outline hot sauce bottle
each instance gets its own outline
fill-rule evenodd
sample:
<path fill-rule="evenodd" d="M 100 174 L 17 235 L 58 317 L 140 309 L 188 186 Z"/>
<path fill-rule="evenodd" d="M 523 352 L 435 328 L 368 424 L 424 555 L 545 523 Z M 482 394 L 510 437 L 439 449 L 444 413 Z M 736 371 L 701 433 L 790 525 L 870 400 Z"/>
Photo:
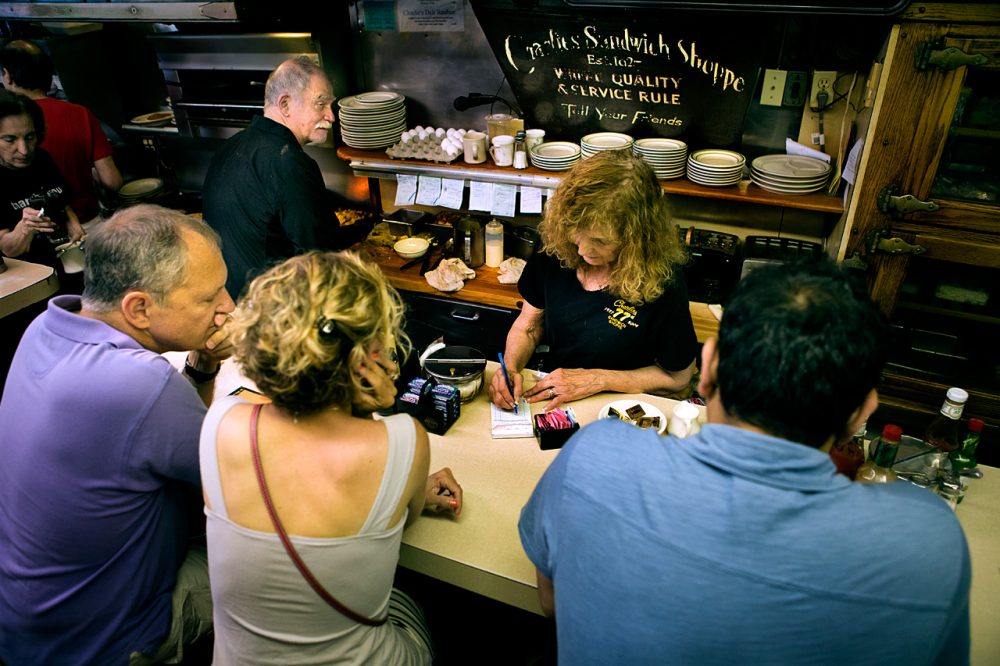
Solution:
<path fill-rule="evenodd" d="M 872 456 L 857 469 L 856 480 L 863 483 L 886 483 L 895 481 L 898 477 L 892 467 L 895 461 L 896 455 L 902 434 L 902 430 L 899 426 L 892 424 L 886 424 L 883 429 L 882 434 L 872 442 Z"/>
<path fill-rule="evenodd" d="M 864 461 L 864 441 L 866 433 L 867 423 L 863 423 L 847 442 L 834 444 L 830 451 L 830 456 L 836 467 L 838 472 L 853 480 L 859 467 Z"/>

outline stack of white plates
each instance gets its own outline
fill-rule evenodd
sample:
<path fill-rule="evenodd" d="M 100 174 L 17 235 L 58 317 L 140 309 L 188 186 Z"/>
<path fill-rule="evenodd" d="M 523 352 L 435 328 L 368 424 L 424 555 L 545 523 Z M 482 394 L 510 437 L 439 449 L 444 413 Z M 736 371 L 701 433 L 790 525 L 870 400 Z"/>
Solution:
<path fill-rule="evenodd" d="M 536 144 L 531 150 L 531 161 L 533 165 L 543 170 L 556 171 L 561 171 L 569 169 L 581 158 L 581 147 L 574 143 L 562 141 L 553 141 Z"/>
<path fill-rule="evenodd" d="M 810 157 L 791 155 L 766 155 L 753 160 L 751 167 L 751 180 L 765 190 L 785 194 L 804 194 L 820 191 L 826 186 L 831 170 L 831 165 L 822 160 Z"/>
<path fill-rule="evenodd" d="M 622 150 L 631 149 L 633 144 L 633 138 L 626 134 L 611 132 L 600 132 L 587 135 L 582 138 L 580 143 L 582 156 L 585 159 L 599 152 L 607 150 Z"/>
<path fill-rule="evenodd" d="M 351 147 L 362 149 L 377 149 L 393 145 L 407 128 L 405 104 L 405 97 L 399 93 L 384 91 L 362 93 L 338 100 L 341 135 L 344 143 Z"/>
<path fill-rule="evenodd" d="M 633 152 L 651 165 L 659 179 L 670 179 L 684 176 L 687 154 L 687 144 L 682 141 L 666 138 L 644 138 L 636 141 L 633 145 Z"/>
<path fill-rule="evenodd" d="M 719 149 L 703 149 L 692 153 L 688 158 L 686 175 L 688 179 L 695 183 L 707 186 L 727 186 L 734 185 L 742 179 L 746 160 L 744 156 L 736 152 Z"/>

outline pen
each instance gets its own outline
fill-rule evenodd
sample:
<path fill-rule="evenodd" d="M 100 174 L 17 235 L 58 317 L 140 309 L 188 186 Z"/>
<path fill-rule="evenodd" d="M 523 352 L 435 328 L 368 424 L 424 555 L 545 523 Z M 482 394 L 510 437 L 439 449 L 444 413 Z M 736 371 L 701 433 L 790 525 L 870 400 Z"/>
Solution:
<path fill-rule="evenodd" d="M 506 368 L 502 351 L 498 353 L 498 357 L 500 364 L 506 383 L 511 394 L 513 399 L 514 395 L 514 387 Z M 514 409 L 513 410 L 516 415 L 517 413 L 517 402 L 515 401 Z"/>

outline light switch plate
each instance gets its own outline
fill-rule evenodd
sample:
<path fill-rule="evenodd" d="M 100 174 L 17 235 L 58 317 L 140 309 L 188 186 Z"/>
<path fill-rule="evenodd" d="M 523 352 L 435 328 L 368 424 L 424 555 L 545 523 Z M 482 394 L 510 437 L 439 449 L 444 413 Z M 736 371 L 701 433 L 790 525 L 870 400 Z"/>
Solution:
<path fill-rule="evenodd" d="M 783 106 L 790 107 L 800 107 L 804 105 L 807 92 L 807 74 L 803 71 L 788 71 L 785 83 L 785 88 L 783 98 Z"/>
<path fill-rule="evenodd" d="M 767 106 L 781 106 L 784 93 L 787 72 L 783 70 L 771 69 L 766 69 L 763 79 L 763 84 L 760 103 Z"/>

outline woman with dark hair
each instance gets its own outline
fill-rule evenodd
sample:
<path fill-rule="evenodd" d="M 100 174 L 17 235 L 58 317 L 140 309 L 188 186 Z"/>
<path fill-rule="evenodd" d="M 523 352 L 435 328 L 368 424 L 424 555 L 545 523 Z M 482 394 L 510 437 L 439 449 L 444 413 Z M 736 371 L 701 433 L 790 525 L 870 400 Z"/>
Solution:
<path fill-rule="evenodd" d="M 61 280 L 66 278 L 55 249 L 60 244 L 81 239 L 85 232 L 72 209 L 67 205 L 71 192 L 68 184 L 49 154 L 38 146 L 45 134 L 44 116 L 39 106 L 24 95 L 0 89 L 0 200 L 0 251 L 6 256 L 51 266 L 59 272 Z"/>
<path fill-rule="evenodd" d="M 604 391 L 675 393 L 689 388 L 698 350 L 681 267 L 686 258 L 670 214 L 668 201 L 652 169 L 642 159 L 624 151 L 605 151 L 577 163 L 565 176 L 548 203 L 539 229 L 542 245 L 526 265 L 518 285 L 525 302 L 508 335 L 504 360 L 513 383 L 513 396 L 500 372 L 494 374 L 489 392 L 494 404 L 510 410 L 523 393 L 529 402 L 547 401 L 546 409 Z M 529 390 L 522 390 L 520 371 L 527 365 L 537 345 L 549 346 L 543 369 L 550 372 Z"/>
<path fill-rule="evenodd" d="M 236 396 L 221 399 L 211 406 L 202 429 L 201 465 L 206 504 L 209 569 L 214 607 L 215 664 L 429 664 L 431 647 L 418 605 L 392 586 L 404 526 L 416 519 L 425 507 L 460 513 L 463 491 L 447 468 L 428 476 L 429 444 L 425 428 L 404 413 L 373 421 L 369 414 L 394 403 L 395 344 L 407 342 L 401 331 L 402 301 L 377 268 L 350 253 L 313 252 L 286 260 L 254 279 L 229 328 L 236 362 L 270 402 L 255 406 Z M 305 570 L 292 561 L 299 556 Z"/>

